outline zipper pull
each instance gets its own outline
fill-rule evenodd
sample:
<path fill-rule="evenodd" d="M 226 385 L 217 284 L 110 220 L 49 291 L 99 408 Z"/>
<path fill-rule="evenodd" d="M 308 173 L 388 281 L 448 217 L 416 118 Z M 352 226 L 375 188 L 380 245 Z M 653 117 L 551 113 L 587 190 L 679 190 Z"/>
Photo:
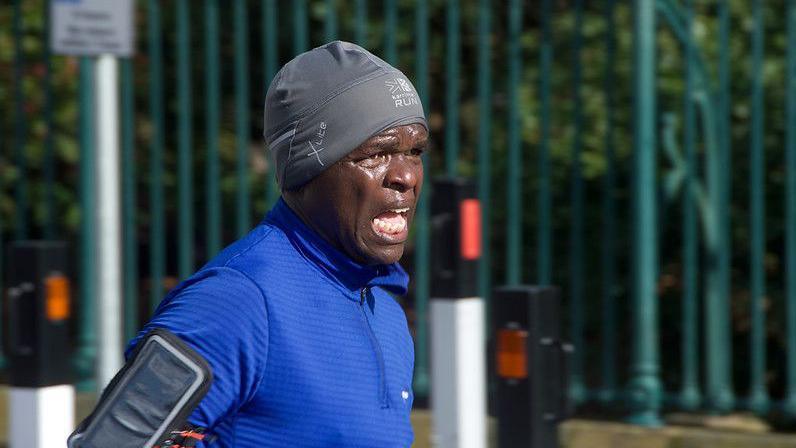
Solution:
<path fill-rule="evenodd" d="M 362 288 L 360 292 L 360 306 L 363 305 L 366 299 L 366 296 L 367 288 Z"/>

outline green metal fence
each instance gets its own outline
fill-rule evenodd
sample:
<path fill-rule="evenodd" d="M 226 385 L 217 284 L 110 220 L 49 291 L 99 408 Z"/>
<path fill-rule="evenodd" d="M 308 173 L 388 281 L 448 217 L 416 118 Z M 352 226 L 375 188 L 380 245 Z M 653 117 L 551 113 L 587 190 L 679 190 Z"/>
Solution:
<path fill-rule="evenodd" d="M 592 403 L 629 412 L 632 422 L 657 425 L 662 408 L 723 412 L 745 408 L 764 416 L 776 411 L 796 419 L 796 15 L 796 0 L 786 0 L 786 14 L 765 2 L 643 0 L 616 2 L 490 0 L 294 1 L 137 1 L 138 54 L 121 64 L 123 239 L 125 334 L 130 337 L 170 287 L 252 226 L 278 197 L 260 137 L 264 92 L 279 66 L 301 51 L 336 38 L 355 40 L 410 74 L 425 104 L 432 129 L 432 148 L 425 161 L 429 173 L 474 177 L 483 206 L 483 259 L 479 269 L 479 292 L 488 299 L 495 285 L 528 283 L 561 285 L 570 337 L 578 349 L 573 365 L 571 397 L 579 404 Z M 96 265 L 92 220 L 84 217 L 94 206 L 93 59 L 52 56 L 46 47 L 47 1 L 0 3 L 0 243 L 27 238 L 65 238 L 75 241 L 80 301 L 75 367 L 82 379 L 90 379 L 96 351 L 91 305 Z M 419 397 L 428 394 L 427 306 L 429 291 L 429 216 L 425 190 L 405 262 L 411 269 L 414 289 L 406 304 L 416 343 L 415 389 Z M 783 36 L 767 45 L 766 35 Z"/>

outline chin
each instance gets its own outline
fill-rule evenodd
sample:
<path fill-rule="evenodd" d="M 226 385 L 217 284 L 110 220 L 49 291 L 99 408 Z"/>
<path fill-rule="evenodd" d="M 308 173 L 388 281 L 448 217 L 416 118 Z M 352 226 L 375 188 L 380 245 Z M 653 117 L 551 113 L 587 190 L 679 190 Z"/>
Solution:
<path fill-rule="evenodd" d="M 363 264 L 371 265 L 390 264 L 398 262 L 402 257 L 404 250 L 404 245 L 401 243 L 400 247 L 391 247 L 381 251 L 364 251 L 362 258 L 366 262 Z"/>

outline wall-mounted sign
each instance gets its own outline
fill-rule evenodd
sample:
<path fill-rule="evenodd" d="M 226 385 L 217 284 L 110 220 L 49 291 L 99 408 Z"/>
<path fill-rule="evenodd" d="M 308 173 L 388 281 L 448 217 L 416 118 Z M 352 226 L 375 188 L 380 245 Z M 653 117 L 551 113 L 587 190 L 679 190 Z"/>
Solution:
<path fill-rule="evenodd" d="M 124 57 L 132 55 L 134 46 L 133 13 L 133 0 L 51 0 L 51 46 L 54 53 L 61 54 L 86 56 L 108 54 Z"/>

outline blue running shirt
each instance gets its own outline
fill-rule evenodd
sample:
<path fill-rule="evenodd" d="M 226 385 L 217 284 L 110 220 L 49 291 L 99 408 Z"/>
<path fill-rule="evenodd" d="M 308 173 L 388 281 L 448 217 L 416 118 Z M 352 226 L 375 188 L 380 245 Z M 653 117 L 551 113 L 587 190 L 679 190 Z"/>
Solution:
<path fill-rule="evenodd" d="M 128 355 L 143 334 L 155 327 L 165 328 L 176 334 L 206 358 L 213 370 L 214 380 L 207 395 L 188 421 L 207 428 L 218 437 L 209 447 L 409 447 L 414 437 L 409 418 L 413 397 L 411 389 L 414 359 L 413 344 L 403 311 L 390 294 L 405 294 L 409 277 L 398 264 L 366 266 L 355 263 L 307 227 L 281 199 L 263 222 L 170 292 L 160 304 L 151 320 L 128 347 Z"/>

